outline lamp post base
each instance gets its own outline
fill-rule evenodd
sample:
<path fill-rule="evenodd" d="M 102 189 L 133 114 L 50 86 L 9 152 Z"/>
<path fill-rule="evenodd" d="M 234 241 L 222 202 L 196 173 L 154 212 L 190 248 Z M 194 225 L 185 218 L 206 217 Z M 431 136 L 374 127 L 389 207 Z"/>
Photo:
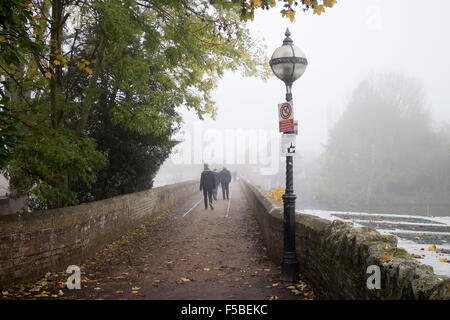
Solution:
<path fill-rule="evenodd" d="M 299 264 L 295 252 L 285 252 L 281 265 L 281 280 L 286 283 L 298 283 L 299 281 Z"/>
<path fill-rule="evenodd" d="M 283 282 L 297 283 L 299 280 L 299 263 L 297 259 L 295 237 L 295 206 L 296 196 L 293 191 L 293 156 L 286 156 L 286 193 L 282 196 L 284 205 L 284 244 L 283 257 L 281 265 Z"/>

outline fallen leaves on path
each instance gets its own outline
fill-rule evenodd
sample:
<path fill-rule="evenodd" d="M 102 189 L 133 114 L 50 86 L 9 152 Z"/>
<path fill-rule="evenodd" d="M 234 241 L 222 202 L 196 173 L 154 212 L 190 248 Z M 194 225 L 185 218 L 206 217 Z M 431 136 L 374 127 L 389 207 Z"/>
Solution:
<path fill-rule="evenodd" d="M 139 293 L 138 290 L 142 289 L 139 287 L 132 287 L 132 293 L 134 294 L 138 294 Z"/>
<path fill-rule="evenodd" d="M 177 282 L 176 280 L 176 284 L 183 284 L 187 282 L 190 282 L 191 280 L 191 279 L 183 277 L 181 277 Z"/>
<path fill-rule="evenodd" d="M 33 299 L 42 298 L 79 299 L 121 299 L 128 298 L 131 292 L 133 300 L 139 297 L 153 298 L 172 290 L 176 293 L 176 286 L 185 284 L 193 293 L 201 289 L 203 285 L 234 288 L 241 288 L 237 295 L 236 289 L 226 289 L 224 297 L 240 299 L 256 292 L 261 293 L 260 297 L 271 300 L 288 299 L 310 299 L 314 297 L 312 289 L 304 283 L 287 287 L 290 291 L 284 291 L 284 286 L 280 278 L 281 270 L 268 259 L 267 248 L 263 246 L 263 239 L 257 229 L 257 224 L 253 218 L 243 213 L 239 221 L 228 220 L 224 222 L 212 219 L 208 220 L 208 232 L 197 232 L 194 237 L 184 235 L 185 229 L 181 229 L 182 223 L 172 217 L 166 219 L 161 215 L 159 220 L 145 224 L 121 237 L 80 264 L 82 279 L 82 290 L 67 290 L 66 283 L 68 275 L 64 271 L 48 275 L 39 281 L 14 289 L 4 288 L 0 296 L 6 299 Z M 174 234 L 166 230 L 180 231 L 180 237 L 167 238 L 167 234 Z M 187 228 L 186 231 L 193 232 Z"/>

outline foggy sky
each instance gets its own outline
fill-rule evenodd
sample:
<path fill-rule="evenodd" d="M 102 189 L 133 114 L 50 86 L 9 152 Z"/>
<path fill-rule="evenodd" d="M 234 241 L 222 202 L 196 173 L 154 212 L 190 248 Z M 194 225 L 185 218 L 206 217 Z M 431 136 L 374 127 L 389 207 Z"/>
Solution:
<path fill-rule="evenodd" d="M 262 40 L 267 46 L 266 55 L 270 58 L 274 50 L 282 45 L 285 29 L 289 27 L 294 44 L 304 51 L 308 60 L 308 66 L 303 76 L 294 83 L 293 90 L 295 117 L 299 122 L 296 156 L 300 155 L 307 160 L 314 159 L 323 149 L 321 144 L 326 143 L 328 130 L 344 110 L 352 92 L 361 80 L 374 73 L 385 72 L 400 72 L 421 82 L 425 92 L 425 106 L 431 111 L 435 124 L 450 122 L 450 85 L 448 79 L 450 72 L 450 21 L 445 15 L 450 9 L 450 0 L 436 0 L 426 6 L 422 0 L 339 0 L 335 7 L 320 16 L 307 12 L 298 12 L 293 23 L 280 16 L 280 7 L 267 11 L 257 10 L 254 21 L 247 23 L 253 38 Z M 278 129 L 277 105 L 284 101 L 285 89 L 283 83 L 274 76 L 266 82 L 256 78 L 244 78 L 238 73 L 229 72 L 219 81 L 219 85 L 212 95 L 218 107 L 218 115 L 215 121 L 208 118 L 203 122 L 203 128 L 230 129 Z M 198 118 L 193 112 L 183 111 L 184 128 L 189 128 Z"/>

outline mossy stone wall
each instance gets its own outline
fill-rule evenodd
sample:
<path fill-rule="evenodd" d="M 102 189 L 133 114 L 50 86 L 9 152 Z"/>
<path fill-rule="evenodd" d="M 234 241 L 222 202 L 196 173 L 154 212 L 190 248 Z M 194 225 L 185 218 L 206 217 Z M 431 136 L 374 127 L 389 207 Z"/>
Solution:
<path fill-rule="evenodd" d="M 314 216 L 296 212 L 296 247 L 300 268 L 300 272 L 312 285 L 319 296 L 325 299 L 365 299 L 450 299 L 450 279 L 442 276 L 435 275 L 432 267 L 422 264 L 411 258 L 405 250 L 397 247 L 397 240 L 395 236 L 383 235 L 372 228 L 359 228 L 337 220 L 331 221 Z M 241 184 L 258 222 L 268 251 L 268 255 L 275 263 L 280 264 L 283 252 L 283 211 L 277 202 L 266 196 L 262 190 L 241 177 Z M 372 273 L 367 273 L 367 268 L 373 264 L 380 268 L 381 282 L 381 289 L 368 289 L 367 282 Z"/>

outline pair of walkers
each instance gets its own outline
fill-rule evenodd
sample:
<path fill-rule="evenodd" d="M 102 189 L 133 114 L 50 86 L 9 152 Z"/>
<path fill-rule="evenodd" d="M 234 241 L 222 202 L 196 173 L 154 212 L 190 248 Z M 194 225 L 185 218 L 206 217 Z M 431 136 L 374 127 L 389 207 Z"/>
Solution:
<path fill-rule="evenodd" d="M 212 211 L 214 209 L 213 204 L 213 198 L 217 201 L 217 196 L 219 184 L 221 184 L 223 196 L 223 199 L 229 199 L 229 184 L 231 180 L 231 174 L 229 170 L 224 166 L 222 171 L 219 173 L 215 168 L 213 172 L 209 169 L 208 164 L 204 164 L 204 170 L 201 175 L 200 182 L 200 191 L 203 191 L 205 208 L 206 210 L 208 207 L 208 203 Z"/>

